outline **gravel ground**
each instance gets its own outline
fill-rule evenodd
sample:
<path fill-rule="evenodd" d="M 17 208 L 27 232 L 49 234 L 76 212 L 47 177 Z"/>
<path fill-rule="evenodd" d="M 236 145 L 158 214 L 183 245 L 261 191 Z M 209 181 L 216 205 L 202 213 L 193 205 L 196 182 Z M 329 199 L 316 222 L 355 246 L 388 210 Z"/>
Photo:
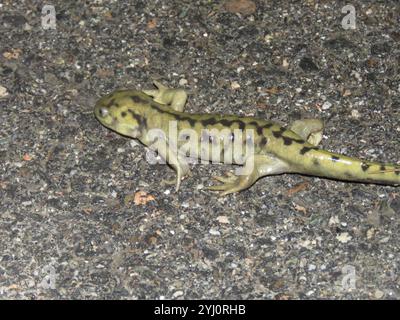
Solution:
<path fill-rule="evenodd" d="M 175 175 L 166 165 L 150 165 L 145 160 L 145 149 L 101 126 L 93 116 L 93 106 L 99 97 L 117 88 L 149 88 L 154 78 L 169 86 L 186 88 L 190 95 L 187 110 L 191 112 L 213 112 L 256 116 L 287 124 L 298 118 L 315 117 L 324 119 L 326 126 L 322 143 L 324 149 L 372 160 L 398 162 L 400 152 L 400 79 L 399 75 L 400 39 L 399 25 L 400 7 L 398 1 L 350 1 L 356 12 L 355 30 L 342 28 L 344 1 L 274 1 L 242 1 L 241 7 L 232 2 L 206 1 L 52 1 L 56 11 L 56 30 L 43 28 L 41 24 L 42 3 L 18 0 L 1 2 L 0 7 L 0 119 L 1 198 L 0 211 L 0 299 L 187 299 L 191 298 L 252 299 L 400 299 L 399 254 L 400 192 L 394 187 L 341 182 L 297 175 L 283 175 L 261 179 L 249 190 L 222 198 L 203 188 L 210 184 L 212 175 L 224 173 L 233 167 L 218 165 L 198 165 L 193 167 L 193 176 L 185 179 L 179 192 L 160 182 Z M 138 191 L 144 195 L 142 204 L 134 200 Z"/>

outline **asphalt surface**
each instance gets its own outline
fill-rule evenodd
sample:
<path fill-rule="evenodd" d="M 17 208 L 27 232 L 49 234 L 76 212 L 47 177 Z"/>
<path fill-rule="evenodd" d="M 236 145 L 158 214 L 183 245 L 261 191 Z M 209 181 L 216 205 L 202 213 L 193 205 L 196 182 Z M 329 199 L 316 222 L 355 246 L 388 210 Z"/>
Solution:
<path fill-rule="evenodd" d="M 56 29 L 45 29 L 52 19 L 42 19 L 42 3 L 21 1 L 2 1 L 0 11 L 0 299 L 396 299 L 400 298 L 399 258 L 400 188 L 345 182 L 289 174 L 261 179 L 249 190 L 222 198 L 204 188 L 214 182 L 210 176 L 231 170 L 233 166 L 197 165 L 192 167 L 192 176 L 184 180 L 179 193 L 161 181 L 176 176 L 168 166 L 148 164 L 145 160 L 145 149 L 101 126 L 93 116 L 93 107 L 98 98 L 118 88 L 151 88 L 153 78 L 171 87 L 184 87 L 189 93 L 188 111 L 257 116 L 286 124 L 300 118 L 322 118 L 326 125 L 322 144 L 325 149 L 370 160 L 398 163 L 400 151 L 400 35 L 399 28 L 400 6 L 398 1 L 350 1 L 355 9 L 355 29 L 343 28 L 343 1 L 257 1 L 239 6 L 210 1 L 52 1 L 56 12 Z"/>

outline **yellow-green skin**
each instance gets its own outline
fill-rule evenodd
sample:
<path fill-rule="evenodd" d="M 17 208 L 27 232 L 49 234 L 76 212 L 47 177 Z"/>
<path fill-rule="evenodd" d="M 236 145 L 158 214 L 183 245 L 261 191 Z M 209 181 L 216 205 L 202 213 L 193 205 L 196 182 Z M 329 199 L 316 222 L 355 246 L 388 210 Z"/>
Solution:
<path fill-rule="evenodd" d="M 169 163 L 177 172 L 177 180 L 176 189 L 179 189 L 181 179 L 189 172 L 187 157 L 176 151 L 187 141 L 169 139 L 170 123 L 175 121 L 178 133 L 189 129 L 193 130 L 200 138 L 195 141 L 190 140 L 190 144 L 200 144 L 204 136 L 204 129 L 210 130 L 214 129 L 221 130 L 226 129 L 233 133 L 235 129 L 245 130 L 253 130 L 252 142 L 254 146 L 254 152 L 245 155 L 244 170 L 245 174 L 215 177 L 224 184 L 208 187 L 212 190 L 222 191 L 221 195 L 237 192 L 248 188 L 258 179 L 263 176 L 285 173 L 297 173 L 334 179 L 391 185 L 396 186 L 400 185 L 400 165 L 371 162 L 325 151 L 315 147 L 321 141 L 323 125 L 321 121 L 314 119 L 309 119 L 297 121 L 286 129 L 273 122 L 251 117 L 241 117 L 230 115 L 206 114 L 191 114 L 183 112 L 187 97 L 186 93 L 179 89 L 170 89 L 155 81 L 158 90 L 118 90 L 100 99 L 95 106 L 95 116 L 103 125 L 123 135 L 138 139 L 145 145 L 155 147 L 159 155 Z M 153 129 L 161 129 L 166 135 L 157 142 L 147 134 Z M 213 160 L 199 151 L 194 155 L 202 160 Z M 248 135 L 244 134 L 239 143 L 246 144 Z M 221 160 L 224 152 L 237 152 L 233 147 L 228 150 L 222 149 Z M 234 140 L 236 135 L 232 134 L 230 138 Z M 229 163 L 237 163 L 233 158 Z"/>

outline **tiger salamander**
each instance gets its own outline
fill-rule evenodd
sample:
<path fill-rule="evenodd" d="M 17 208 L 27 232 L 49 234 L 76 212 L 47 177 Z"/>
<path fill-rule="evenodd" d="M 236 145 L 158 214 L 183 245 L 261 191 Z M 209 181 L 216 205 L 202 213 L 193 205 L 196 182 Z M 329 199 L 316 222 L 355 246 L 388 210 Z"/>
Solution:
<path fill-rule="evenodd" d="M 285 173 L 296 173 L 342 180 L 398 186 L 400 182 L 400 165 L 367 161 L 326 151 L 317 147 L 322 137 L 323 122 L 319 120 L 313 119 L 298 120 L 286 129 L 276 123 L 252 117 L 240 117 L 232 115 L 206 114 L 191 114 L 183 111 L 187 98 L 185 91 L 181 89 L 170 89 L 155 81 L 156 90 L 118 90 L 102 98 L 96 103 L 94 112 L 97 119 L 106 127 L 120 134 L 134 138 L 157 152 L 177 173 L 176 190 L 178 190 L 182 178 L 189 173 L 189 159 L 237 164 L 242 164 L 242 171 L 222 177 L 214 177 L 223 184 L 209 186 L 210 190 L 221 191 L 221 196 L 247 189 L 257 181 L 260 177 Z M 252 152 L 244 152 L 245 149 Z"/>

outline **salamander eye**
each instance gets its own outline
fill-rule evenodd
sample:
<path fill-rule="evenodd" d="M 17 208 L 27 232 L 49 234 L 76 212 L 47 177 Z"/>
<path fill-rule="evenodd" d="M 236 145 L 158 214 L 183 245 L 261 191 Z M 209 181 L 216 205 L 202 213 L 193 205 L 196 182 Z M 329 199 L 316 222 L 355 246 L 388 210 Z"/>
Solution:
<path fill-rule="evenodd" d="M 104 118 L 105 117 L 109 114 L 109 112 L 107 108 L 100 108 L 99 111 L 100 116 Z"/>

